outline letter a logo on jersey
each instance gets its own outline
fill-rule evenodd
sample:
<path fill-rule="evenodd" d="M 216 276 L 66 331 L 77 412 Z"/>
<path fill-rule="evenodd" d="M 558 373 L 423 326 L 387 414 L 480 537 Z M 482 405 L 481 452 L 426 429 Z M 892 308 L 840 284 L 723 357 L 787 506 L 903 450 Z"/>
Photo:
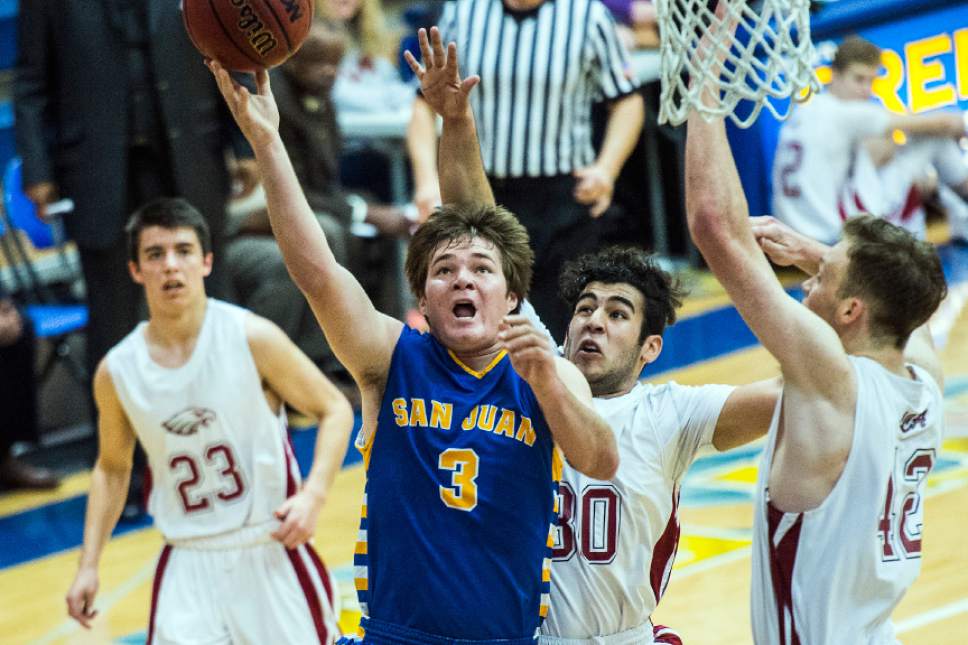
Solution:
<path fill-rule="evenodd" d="M 161 424 L 167 431 L 177 435 L 184 436 L 193 435 L 201 428 L 208 427 L 216 418 L 214 411 L 205 408 L 191 407 L 177 413 Z"/>

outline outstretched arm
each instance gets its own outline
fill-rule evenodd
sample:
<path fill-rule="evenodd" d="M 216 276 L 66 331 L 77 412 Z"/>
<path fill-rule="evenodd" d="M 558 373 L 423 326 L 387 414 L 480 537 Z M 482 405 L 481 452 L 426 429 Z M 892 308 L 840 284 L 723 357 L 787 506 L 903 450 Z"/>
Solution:
<path fill-rule="evenodd" d="M 266 71 L 259 71 L 256 76 L 257 93 L 253 94 L 232 80 L 227 71 L 215 61 L 210 66 L 228 106 L 253 149 L 263 180 L 271 226 L 290 274 L 309 302 L 335 354 L 361 385 L 380 381 L 388 370 L 393 348 L 404 324 L 377 311 L 361 286 L 350 272 L 336 261 L 319 224 L 306 200 L 278 131 L 279 116 Z"/>
<path fill-rule="evenodd" d="M 444 119 L 438 154 L 440 193 L 443 203 L 469 202 L 494 205 L 494 198 L 483 167 L 473 114 L 468 99 L 469 93 L 481 79 L 476 75 L 462 80 L 459 75 L 458 58 L 456 44 L 451 41 L 445 51 L 438 28 L 432 26 L 429 39 L 425 29 L 418 30 L 418 38 L 424 65 L 419 64 L 409 52 L 405 52 L 405 58 L 419 80 L 425 103 Z"/>
<path fill-rule="evenodd" d="M 945 111 L 931 114 L 907 115 L 898 115 L 892 114 L 888 122 L 888 130 L 901 130 L 910 135 L 934 136 L 943 137 L 960 137 L 966 134 L 966 125 L 963 115 L 959 112 L 949 112 Z"/>
<path fill-rule="evenodd" d="M 87 629 L 97 613 L 92 607 L 98 588 L 98 566 L 104 548 L 121 514 L 127 494 L 132 464 L 135 437 L 118 398 L 106 365 L 103 360 L 94 376 L 94 394 L 98 412 L 99 454 L 93 470 L 85 517 L 84 534 L 77 574 L 66 597 L 68 614 Z"/>
<path fill-rule="evenodd" d="M 686 208 L 690 234 L 706 261 L 757 338 L 779 362 L 786 383 L 834 402 L 839 410 L 852 409 L 854 391 L 853 372 L 836 332 L 825 322 L 785 293 L 754 238 L 746 200 L 726 135 L 723 118 L 707 120 L 694 109 L 688 117 L 686 151 Z M 717 18 L 697 50 L 696 57 L 716 57 L 721 65 L 725 54 L 721 45 L 715 45 L 717 32 L 734 31 L 736 26 L 727 12 L 726 0 L 719 0 Z M 710 104 L 718 99 L 719 88 L 711 79 L 703 89 L 700 99 Z"/>

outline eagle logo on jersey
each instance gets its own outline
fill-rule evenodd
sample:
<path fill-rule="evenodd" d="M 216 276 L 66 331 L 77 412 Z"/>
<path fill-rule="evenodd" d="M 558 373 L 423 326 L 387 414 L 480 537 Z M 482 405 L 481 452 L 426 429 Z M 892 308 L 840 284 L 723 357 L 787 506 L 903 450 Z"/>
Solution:
<path fill-rule="evenodd" d="M 198 407 L 191 407 L 177 413 L 161 424 L 167 431 L 180 436 L 188 436 L 197 433 L 200 428 L 208 427 L 216 418 L 215 412 L 209 409 Z"/>
<path fill-rule="evenodd" d="M 902 418 L 900 428 L 902 434 L 906 434 L 914 430 L 919 426 L 923 429 L 927 426 L 926 416 L 927 414 L 927 409 L 919 413 L 917 412 L 907 412 Z"/>

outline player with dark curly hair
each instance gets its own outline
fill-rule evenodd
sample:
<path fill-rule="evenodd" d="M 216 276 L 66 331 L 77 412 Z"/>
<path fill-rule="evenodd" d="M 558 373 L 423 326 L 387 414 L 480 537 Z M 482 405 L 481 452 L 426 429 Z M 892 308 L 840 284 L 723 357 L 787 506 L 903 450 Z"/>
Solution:
<path fill-rule="evenodd" d="M 573 310 L 564 347 L 565 356 L 579 368 L 591 385 L 597 411 L 606 419 L 616 436 L 620 458 L 619 472 L 608 481 L 592 479 L 566 466 L 560 486 L 560 512 L 553 559 L 550 613 L 542 628 L 542 643 L 551 644 L 611 635 L 616 643 L 680 643 L 677 635 L 666 627 L 652 625 L 650 618 L 666 586 L 678 540 L 678 498 L 682 477 L 700 449 L 709 445 L 722 451 L 749 442 L 766 433 L 780 386 L 775 379 L 732 388 L 724 385 L 684 386 L 671 382 L 658 385 L 638 382 L 644 367 L 659 358 L 666 326 L 673 324 L 686 293 L 678 279 L 661 268 L 654 255 L 635 247 L 609 247 L 566 263 L 559 280 L 559 295 Z"/>

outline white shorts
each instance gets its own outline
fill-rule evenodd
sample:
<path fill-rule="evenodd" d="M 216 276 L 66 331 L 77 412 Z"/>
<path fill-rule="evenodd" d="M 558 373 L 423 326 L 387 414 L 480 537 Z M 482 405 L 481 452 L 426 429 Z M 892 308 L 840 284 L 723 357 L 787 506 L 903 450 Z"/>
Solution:
<path fill-rule="evenodd" d="M 290 551 L 268 536 L 273 527 L 261 526 L 240 529 L 224 535 L 180 541 L 170 541 L 161 552 L 153 585 L 147 645 L 198 645 L 288 643 L 298 644 L 321 643 L 329 645 L 338 637 L 333 587 L 325 568 L 313 549 L 307 544 Z"/>
<path fill-rule="evenodd" d="M 542 634 L 539 640 L 539 645 L 645 645 L 653 643 L 653 627 L 651 623 L 645 623 L 639 627 L 606 636 L 598 636 L 587 638 L 564 638 Z"/>

